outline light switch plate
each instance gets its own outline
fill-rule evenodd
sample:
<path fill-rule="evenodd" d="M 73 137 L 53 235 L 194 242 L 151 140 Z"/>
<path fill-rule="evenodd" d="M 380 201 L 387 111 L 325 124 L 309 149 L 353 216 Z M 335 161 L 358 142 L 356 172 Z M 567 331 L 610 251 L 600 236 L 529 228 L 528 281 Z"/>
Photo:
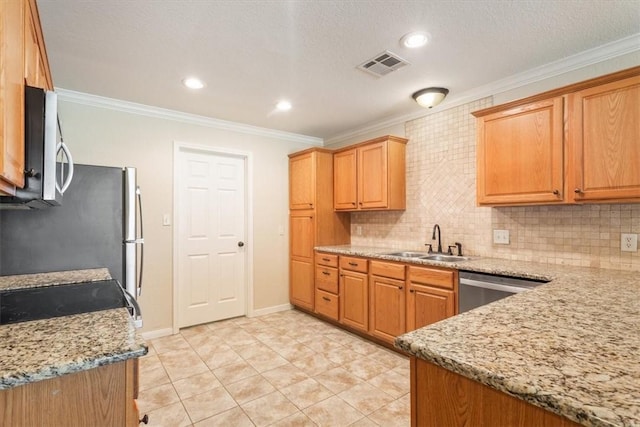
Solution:
<path fill-rule="evenodd" d="M 493 230 L 493 240 L 494 244 L 504 244 L 508 245 L 509 243 L 509 230 Z"/>
<path fill-rule="evenodd" d="M 163 220 L 162 225 L 165 226 L 170 226 L 171 224 L 170 215 L 168 214 L 163 214 Z"/>
<path fill-rule="evenodd" d="M 638 234 L 626 234 L 622 233 L 621 236 L 621 252 L 636 252 L 638 247 Z"/>

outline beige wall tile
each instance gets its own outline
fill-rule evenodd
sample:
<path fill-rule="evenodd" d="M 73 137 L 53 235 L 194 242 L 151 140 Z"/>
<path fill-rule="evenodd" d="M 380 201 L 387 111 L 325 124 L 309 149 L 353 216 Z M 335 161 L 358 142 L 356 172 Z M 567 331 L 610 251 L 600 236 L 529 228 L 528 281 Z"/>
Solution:
<path fill-rule="evenodd" d="M 372 212 L 352 213 L 352 244 L 407 249 L 424 249 L 424 243 L 432 243 L 431 232 L 436 222 L 442 227 L 442 248 L 460 241 L 466 254 L 557 264 L 598 267 L 621 270 L 640 270 L 640 252 L 624 253 L 620 251 L 620 233 L 640 233 L 640 204 L 606 204 L 574 206 L 490 207 L 476 207 L 476 124 L 471 112 L 491 106 L 491 98 L 485 98 L 418 119 L 406 123 L 407 151 L 407 204 L 405 212 Z M 510 245 L 493 245 L 493 228 L 510 230 Z M 356 235 L 356 227 L 361 227 L 362 235 Z"/>

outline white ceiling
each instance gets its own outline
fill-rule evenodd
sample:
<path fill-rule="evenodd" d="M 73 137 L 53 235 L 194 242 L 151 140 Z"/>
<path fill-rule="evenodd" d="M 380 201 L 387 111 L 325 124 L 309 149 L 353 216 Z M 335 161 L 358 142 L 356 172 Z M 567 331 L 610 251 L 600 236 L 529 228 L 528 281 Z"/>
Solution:
<path fill-rule="evenodd" d="M 413 92 L 431 85 L 450 88 L 449 97 L 640 32 L 640 0 L 451 0 L 447 1 L 355 0 L 211 0 L 207 1 L 165 0 L 37 0 L 55 87 L 263 127 L 328 139 L 377 121 L 421 111 L 411 98 Z M 388 49 L 412 64 L 379 79 L 355 68 L 358 64 Z M 426 47 L 412 51 L 400 45 L 399 40 L 407 31 L 428 31 L 433 39 Z M 206 89 L 196 92 L 183 88 L 180 79 L 193 74 L 206 81 Z M 295 106 L 287 113 L 273 111 L 276 102 L 285 97 Z"/>

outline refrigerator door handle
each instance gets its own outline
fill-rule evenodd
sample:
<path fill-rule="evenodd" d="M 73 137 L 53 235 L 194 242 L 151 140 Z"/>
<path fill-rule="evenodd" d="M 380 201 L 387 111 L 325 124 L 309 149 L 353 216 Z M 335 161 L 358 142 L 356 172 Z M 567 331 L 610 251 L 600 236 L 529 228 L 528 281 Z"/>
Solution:
<path fill-rule="evenodd" d="M 137 296 L 141 295 L 143 275 L 144 259 L 144 243 L 143 228 L 142 205 L 142 200 L 140 187 L 136 187 L 136 193 L 138 201 L 138 209 L 140 221 L 140 237 L 135 242 L 140 244 L 140 259 L 139 278 L 137 288 Z"/>

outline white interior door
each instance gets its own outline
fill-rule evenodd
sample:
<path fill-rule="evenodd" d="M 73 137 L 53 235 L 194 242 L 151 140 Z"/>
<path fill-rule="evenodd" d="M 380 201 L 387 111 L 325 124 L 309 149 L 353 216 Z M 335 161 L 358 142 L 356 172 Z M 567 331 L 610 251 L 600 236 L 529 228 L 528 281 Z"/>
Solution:
<path fill-rule="evenodd" d="M 245 163 L 243 158 L 182 148 L 179 152 L 179 188 L 177 192 L 178 252 L 178 327 L 184 327 L 244 315 L 246 306 L 246 260 L 244 243 L 246 232 Z"/>

